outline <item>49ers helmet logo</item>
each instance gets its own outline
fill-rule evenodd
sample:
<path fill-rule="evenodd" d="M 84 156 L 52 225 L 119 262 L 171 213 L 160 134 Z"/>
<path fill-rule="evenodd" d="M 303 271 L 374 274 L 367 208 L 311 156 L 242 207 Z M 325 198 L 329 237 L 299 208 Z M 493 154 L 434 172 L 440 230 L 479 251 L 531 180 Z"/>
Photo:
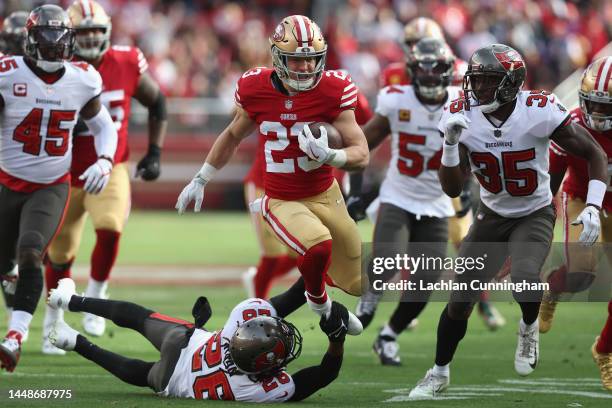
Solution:
<path fill-rule="evenodd" d="M 285 36 L 285 29 L 282 22 L 281 22 L 276 28 L 272 36 L 272 40 L 276 42 L 278 42 L 283 40 Z"/>
<path fill-rule="evenodd" d="M 514 50 L 510 50 L 506 51 L 493 53 L 497 59 L 507 71 L 512 71 L 524 67 L 524 62 L 522 58 L 518 52 Z"/>

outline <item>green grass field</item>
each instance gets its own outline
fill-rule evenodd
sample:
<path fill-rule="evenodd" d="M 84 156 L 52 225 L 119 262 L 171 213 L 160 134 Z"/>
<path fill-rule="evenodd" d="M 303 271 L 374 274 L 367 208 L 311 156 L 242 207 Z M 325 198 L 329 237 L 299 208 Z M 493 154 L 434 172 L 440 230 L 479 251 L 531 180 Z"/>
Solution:
<path fill-rule="evenodd" d="M 541 336 L 541 364 L 530 377 L 522 378 L 514 373 L 513 363 L 519 307 L 512 303 L 499 303 L 498 307 L 509 323 L 497 332 L 489 332 L 476 314 L 471 319 L 468 333 L 459 348 L 451 370 L 451 386 L 444 398 L 438 401 L 405 402 L 409 390 L 433 363 L 436 325 L 444 303 L 431 303 L 421 316 L 419 325 L 414 331 L 404 333 L 400 339 L 403 367 L 381 367 L 370 348 L 378 329 L 390 314 L 394 304 L 385 302 L 381 306 L 374 322 L 361 336 L 348 338 L 343 368 L 338 381 L 300 405 L 309 406 L 348 407 L 398 406 L 433 407 L 612 407 L 612 395 L 601 388 L 596 367 L 591 359 L 589 349 L 606 316 L 606 305 L 602 303 L 563 303 L 552 332 Z M 29 341 L 25 344 L 22 359 L 14 374 L 0 373 L 0 407 L 50 407 L 54 406 L 95 407 L 194 406 L 204 402 L 159 398 L 147 389 L 124 384 L 97 366 L 73 353 L 63 357 L 47 357 L 40 353 L 42 313 L 42 303 L 33 323 Z M 140 213 L 133 214 L 126 231 L 119 264 L 179 265 L 210 264 L 249 265 L 257 260 L 257 251 L 248 218 L 241 214 L 206 214 L 178 217 L 172 213 Z M 208 329 L 220 328 L 234 305 L 245 297 L 241 287 L 120 286 L 111 284 L 111 297 L 136 302 L 166 314 L 188 319 L 193 301 L 200 295 L 207 295 L 211 301 L 214 314 Z M 290 317 L 305 337 L 302 356 L 288 368 L 290 372 L 319 362 L 327 341 L 319 330 L 312 312 L 303 308 Z M 157 352 L 137 333 L 110 325 L 106 335 L 94 342 L 116 352 L 149 361 L 157 360 Z M 66 389 L 72 392 L 71 400 L 26 400 L 9 399 L 9 389 Z M 79 257 L 80 263 L 87 262 L 92 241 L 89 229 Z M 353 309 L 356 299 L 332 290 L 331 296 Z M 80 314 L 67 314 L 66 320 L 76 328 L 80 328 Z M 371 226 L 364 224 L 361 231 L 366 239 L 370 236 Z M 0 310 L 0 322 L 6 322 L 5 310 Z"/>

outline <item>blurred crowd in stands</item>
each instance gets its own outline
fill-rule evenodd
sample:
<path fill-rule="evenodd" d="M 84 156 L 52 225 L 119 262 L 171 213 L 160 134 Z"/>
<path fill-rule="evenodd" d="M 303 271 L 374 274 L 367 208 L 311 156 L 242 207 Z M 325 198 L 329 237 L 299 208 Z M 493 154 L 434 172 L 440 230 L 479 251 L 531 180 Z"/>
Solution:
<path fill-rule="evenodd" d="M 380 71 L 389 63 L 401 60 L 403 55 L 399 42 L 404 24 L 416 16 L 430 16 L 443 27 L 449 43 L 459 58 L 467 60 L 473 50 L 484 44 L 500 42 L 513 46 L 525 56 L 528 67 L 528 87 L 551 89 L 577 68 L 584 67 L 595 53 L 612 39 L 612 2 L 607 0 L 579 1 L 545 0 L 318 0 L 261 0 L 239 1 L 205 0 L 98 0 L 113 18 L 112 41 L 117 44 L 135 44 L 143 50 L 149 61 L 151 71 L 169 96 L 188 97 L 219 97 L 231 102 L 236 80 L 243 71 L 254 66 L 271 65 L 267 37 L 281 18 L 289 14 L 306 14 L 316 20 L 324 31 L 329 43 L 328 68 L 343 68 L 348 70 L 367 96 L 373 99 L 378 88 Z M 73 0 L 1 0 L 0 17 L 16 9 L 27 9 L 42 3 L 55 3 L 65 7 Z"/>

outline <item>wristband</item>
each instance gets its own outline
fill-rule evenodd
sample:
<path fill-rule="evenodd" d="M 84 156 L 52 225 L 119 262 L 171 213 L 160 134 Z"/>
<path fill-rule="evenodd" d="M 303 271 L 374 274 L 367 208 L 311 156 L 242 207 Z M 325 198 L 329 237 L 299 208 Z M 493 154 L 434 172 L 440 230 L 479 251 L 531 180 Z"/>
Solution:
<path fill-rule="evenodd" d="M 210 181 L 214 176 L 217 171 L 215 167 L 211 165 L 207 162 L 205 162 L 200 170 L 196 175 L 197 176 L 195 177 L 200 179 L 206 183 Z"/>
<path fill-rule="evenodd" d="M 454 167 L 460 165 L 460 160 L 458 144 L 451 145 L 444 142 L 442 156 L 441 160 L 441 164 L 446 167 Z"/>
<path fill-rule="evenodd" d="M 601 209 L 603 201 L 607 188 L 606 184 L 599 180 L 595 179 L 591 179 L 588 184 L 588 189 L 586 201 L 586 205 L 593 205 L 597 207 Z"/>
<path fill-rule="evenodd" d="M 338 168 L 342 167 L 346 164 L 347 160 L 347 156 L 345 151 L 343 150 L 345 149 L 331 149 L 331 157 L 325 162 L 330 165 Z"/>

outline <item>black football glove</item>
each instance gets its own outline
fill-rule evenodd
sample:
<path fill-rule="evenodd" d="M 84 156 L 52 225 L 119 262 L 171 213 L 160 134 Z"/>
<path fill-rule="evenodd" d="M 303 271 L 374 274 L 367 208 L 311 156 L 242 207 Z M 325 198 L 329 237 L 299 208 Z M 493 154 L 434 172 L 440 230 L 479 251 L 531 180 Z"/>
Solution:
<path fill-rule="evenodd" d="M 348 324 L 349 316 L 347 308 L 339 303 L 333 301 L 330 314 L 328 318 L 322 315 L 319 324 L 321 329 L 327 336 L 330 342 L 344 342 L 348 329 Z"/>
<path fill-rule="evenodd" d="M 347 209 L 350 217 L 356 222 L 360 221 L 366 218 L 365 208 L 365 204 L 363 199 L 361 195 L 349 195 L 346 201 Z"/>
<path fill-rule="evenodd" d="M 137 165 L 136 177 L 142 177 L 143 180 L 147 181 L 151 181 L 155 180 L 159 177 L 160 173 L 160 158 L 161 150 L 158 146 L 154 145 L 150 145 L 147 154 L 141 159 Z"/>

